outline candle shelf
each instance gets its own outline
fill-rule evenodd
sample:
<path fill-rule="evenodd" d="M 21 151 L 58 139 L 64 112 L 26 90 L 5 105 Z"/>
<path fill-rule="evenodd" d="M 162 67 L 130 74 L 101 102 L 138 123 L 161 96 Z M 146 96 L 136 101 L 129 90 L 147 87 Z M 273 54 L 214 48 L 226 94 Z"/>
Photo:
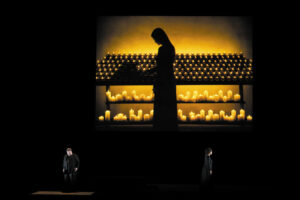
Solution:
<path fill-rule="evenodd" d="M 190 104 L 194 103 L 199 104 L 239 104 L 243 110 L 245 104 L 243 90 L 243 85 L 252 85 L 253 77 L 253 72 L 252 59 L 247 59 L 242 53 L 238 54 L 237 53 L 219 54 L 176 54 L 173 66 L 175 81 L 176 79 L 176 85 L 234 85 L 239 87 L 240 101 L 235 101 L 231 100 L 226 102 L 220 101 L 217 102 L 213 101 L 183 101 L 177 100 L 177 104 Z M 150 70 L 155 67 L 156 59 L 155 61 L 156 54 L 106 54 L 102 60 L 98 59 L 96 66 L 96 86 L 106 86 L 106 91 L 110 90 L 110 86 L 122 86 L 153 85 L 154 81 L 154 76 L 150 74 Z M 246 120 L 244 121 L 213 121 L 209 122 L 199 121 L 178 121 L 178 124 L 211 124 L 222 125 L 231 124 L 242 125 L 253 123 Z M 102 121 L 96 120 L 96 124 L 105 126 L 116 125 L 128 125 L 153 124 L 153 121 Z M 107 110 L 110 110 L 110 105 L 115 104 L 153 104 L 155 101 L 109 101 L 107 97 L 105 104 Z"/>
<path fill-rule="evenodd" d="M 149 124 L 153 124 L 153 122 L 151 121 L 135 121 L 137 122 L 133 121 L 105 121 L 103 122 L 97 121 L 97 124 L 100 125 L 140 125 Z"/>
<path fill-rule="evenodd" d="M 230 103 L 243 104 L 246 102 L 242 101 L 235 101 L 219 102 L 212 102 L 208 101 L 194 102 L 188 101 L 190 102 L 181 101 L 177 101 L 177 103 L 184 104 L 195 103 L 208 104 L 212 103 L 215 104 L 222 103 L 220 104 L 225 103 Z M 108 102 L 105 103 L 108 104 L 152 104 L 155 102 L 153 101 L 135 101 L 137 102 L 131 101 L 118 101 L 112 102 L 108 101 Z"/>
<path fill-rule="evenodd" d="M 195 102 L 189 102 L 181 101 L 177 101 L 177 103 L 183 104 L 187 103 L 185 104 L 194 103 L 208 104 L 212 104 L 210 103 L 215 104 L 222 103 L 220 104 L 225 103 L 232 103 L 241 104 L 245 104 L 245 102 L 243 101 L 234 101 L 220 102 L 213 102 L 209 101 Z"/>
<path fill-rule="evenodd" d="M 234 53 L 232 54 L 206 54 L 208 55 L 200 54 L 176 54 L 176 58 L 173 65 L 174 71 L 174 75 L 178 85 L 201 84 L 211 84 L 215 85 L 219 84 L 223 85 L 228 84 L 234 85 L 239 84 L 252 84 L 253 76 L 253 72 L 252 59 L 245 58 L 243 54 L 238 54 Z M 96 85 L 103 85 L 149 85 L 153 85 L 153 76 L 151 75 L 149 70 L 153 69 L 156 63 L 155 59 L 156 55 L 138 54 L 107 54 L 102 60 L 98 59 L 96 66 Z"/>
<path fill-rule="evenodd" d="M 108 101 L 105 103 L 110 104 L 152 104 L 155 102 L 153 101 L 116 101 L 114 102 Z"/>
<path fill-rule="evenodd" d="M 184 121 L 179 121 L 178 124 L 201 124 L 206 125 L 204 124 L 217 125 L 239 125 L 252 124 L 252 122 L 248 121 L 244 120 L 246 121 L 236 121 L 232 122 L 226 121 L 212 121 L 208 122 L 204 121 L 190 121 L 182 122 Z"/>

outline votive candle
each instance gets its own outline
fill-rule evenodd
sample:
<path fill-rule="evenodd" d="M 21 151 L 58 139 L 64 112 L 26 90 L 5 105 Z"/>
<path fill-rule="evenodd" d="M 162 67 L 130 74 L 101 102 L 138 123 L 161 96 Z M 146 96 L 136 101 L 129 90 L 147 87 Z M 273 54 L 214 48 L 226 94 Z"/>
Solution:
<path fill-rule="evenodd" d="M 153 108 L 151 111 L 150 109 L 150 120 L 154 119 L 153 118 L 154 112 Z"/>
<path fill-rule="evenodd" d="M 235 109 L 232 109 L 231 111 L 231 115 L 235 121 L 236 118 L 236 115 L 237 113 Z"/>
<path fill-rule="evenodd" d="M 110 121 L 110 110 L 106 110 L 105 113 L 105 121 Z"/>
<path fill-rule="evenodd" d="M 220 120 L 223 121 L 225 116 L 225 111 L 221 110 L 220 113 Z"/>
<path fill-rule="evenodd" d="M 213 102 L 214 100 L 214 96 L 210 95 L 208 98 L 208 100 L 209 102 Z"/>
<path fill-rule="evenodd" d="M 138 112 L 138 116 L 141 120 L 143 116 L 143 112 L 142 109 L 139 109 Z"/>
<path fill-rule="evenodd" d="M 240 114 L 243 120 L 245 120 L 245 110 L 244 109 L 240 109 Z"/>
<path fill-rule="evenodd" d="M 208 114 L 211 118 L 213 115 L 213 110 L 209 109 L 208 112 Z"/>
<path fill-rule="evenodd" d="M 149 121 L 150 119 L 150 114 L 144 114 L 144 121 Z"/>
<path fill-rule="evenodd" d="M 121 94 L 117 94 L 116 97 L 116 101 L 122 101 L 123 100 L 123 96 Z"/>
<path fill-rule="evenodd" d="M 234 97 L 234 101 L 236 102 L 240 101 L 241 98 L 239 94 L 235 94 Z"/>
<path fill-rule="evenodd" d="M 205 110 L 203 109 L 201 109 L 200 112 L 201 115 L 205 115 Z"/>
<path fill-rule="evenodd" d="M 218 92 L 219 97 L 222 99 L 223 97 L 223 92 L 224 91 L 220 90 Z"/>
<path fill-rule="evenodd" d="M 227 96 L 223 96 L 223 102 L 227 102 L 228 101 L 228 97 Z"/>
<path fill-rule="evenodd" d="M 207 102 L 209 95 L 209 94 L 207 90 L 204 90 L 203 94 L 204 98 L 204 100 L 206 100 Z"/>
<path fill-rule="evenodd" d="M 211 116 L 210 115 L 206 115 L 205 120 L 207 122 L 211 121 Z"/>
<path fill-rule="evenodd" d="M 214 96 L 214 100 L 215 102 L 219 102 L 220 98 L 218 94 L 215 94 Z"/>
<path fill-rule="evenodd" d="M 98 117 L 99 121 L 103 122 L 104 120 L 104 116 L 99 116 L 99 119 Z"/>
<path fill-rule="evenodd" d="M 123 99 L 126 100 L 127 95 L 127 91 L 125 89 L 122 93 Z"/>
<path fill-rule="evenodd" d="M 233 94 L 232 90 L 228 90 L 227 92 L 227 96 L 229 101 L 232 100 Z"/>
<path fill-rule="evenodd" d="M 204 96 L 201 94 L 200 93 L 197 97 L 196 101 L 198 102 L 202 102 L 204 100 Z"/>
<path fill-rule="evenodd" d="M 183 114 L 183 111 L 180 109 L 178 109 L 178 115 L 179 119 Z"/>
<path fill-rule="evenodd" d="M 253 119 L 251 115 L 248 115 L 247 117 L 247 121 L 252 121 L 252 119 Z"/>

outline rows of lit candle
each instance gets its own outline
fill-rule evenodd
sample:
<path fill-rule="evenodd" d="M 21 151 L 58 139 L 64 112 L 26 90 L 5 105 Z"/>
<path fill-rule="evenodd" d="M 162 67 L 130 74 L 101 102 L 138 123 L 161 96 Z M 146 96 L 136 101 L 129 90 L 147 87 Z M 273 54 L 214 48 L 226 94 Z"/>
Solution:
<path fill-rule="evenodd" d="M 138 102 L 150 102 L 154 100 L 154 93 L 152 93 L 149 95 L 142 94 L 138 95 L 137 95 L 135 90 L 132 90 L 131 95 L 130 96 L 126 90 L 124 90 L 120 95 L 119 93 L 113 96 L 112 97 L 111 91 L 108 90 L 106 93 L 106 96 L 109 102 L 124 102 L 122 101 L 131 102 L 131 101 Z"/>
<path fill-rule="evenodd" d="M 193 58 L 208 59 L 223 58 L 228 59 L 232 59 L 236 58 L 239 59 L 244 58 L 244 56 L 242 52 L 238 53 L 196 53 L 198 54 L 190 53 L 185 53 L 187 54 L 181 53 L 177 53 L 175 56 L 175 57 L 180 59 L 184 58 L 184 59 L 188 58 L 189 59 Z M 140 53 L 116 53 L 110 53 L 108 52 L 104 58 L 106 59 L 123 58 L 153 58 L 158 54 L 153 53 L 147 54 L 149 53 L 144 54 Z"/>
<path fill-rule="evenodd" d="M 249 76 L 253 74 L 253 73 L 251 70 L 247 71 L 238 71 L 240 70 L 234 71 L 235 70 L 227 71 L 219 71 L 211 70 L 213 68 L 208 68 L 209 70 L 206 70 L 206 67 L 204 71 L 202 68 L 190 68 L 194 70 L 189 70 L 189 68 L 186 69 L 182 71 L 178 71 L 178 68 L 175 68 L 174 75 L 181 76 L 202 76 L 200 77 L 209 76 Z M 114 75 L 114 73 L 118 71 L 118 68 L 99 68 L 96 73 L 96 75 Z M 139 65 L 137 66 L 137 70 L 145 71 L 150 69 L 154 67 L 155 66 L 149 66 L 143 67 Z"/>
<path fill-rule="evenodd" d="M 174 75 L 181 75 L 185 76 L 190 75 L 220 75 L 218 76 L 222 75 L 226 76 L 227 75 L 237 75 L 235 76 L 242 75 L 250 75 L 254 72 L 252 72 L 252 68 L 247 69 L 243 69 L 231 67 L 232 68 L 228 67 L 224 68 L 225 67 L 179 67 L 175 67 L 174 73 L 176 74 Z"/>
<path fill-rule="evenodd" d="M 213 83 L 216 82 L 216 83 L 223 82 L 236 82 L 236 83 L 240 81 L 249 81 L 253 80 L 253 76 L 252 75 L 250 76 L 226 76 L 177 76 L 176 74 L 175 79 L 179 81 L 192 82 L 196 82 L 194 83 L 201 82 Z M 111 80 L 114 75 L 103 75 L 99 76 L 100 75 L 96 76 L 96 80 L 104 81 L 105 80 Z M 149 77 L 141 75 L 141 77 L 137 77 L 137 80 L 142 83 L 143 82 L 151 81 L 153 80 Z M 146 69 L 142 69 L 144 70 L 139 70 L 142 71 L 146 71 Z M 128 81 L 130 82 L 132 80 L 127 80 L 128 83 Z M 126 79 L 122 79 L 123 81 Z"/>
<path fill-rule="evenodd" d="M 175 59 L 175 63 L 215 63 L 252 63 L 252 60 L 250 59 Z M 132 58 L 117 58 L 113 59 L 105 59 L 100 62 L 98 59 L 97 64 L 104 63 L 117 63 L 126 62 L 143 63 L 152 63 L 156 61 L 153 57 L 153 59 L 142 59 L 136 58 L 138 59 Z"/>
<path fill-rule="evenodd" d="M 138 110 L 136 115 L 134 110 L 132 109 L 130 109 L 129 112 L 129 118 L 125 115 L 127 114 L 120 113 L 116 114 L 112 119 L 114 121 L 129 121 L 136 122 L 145 121 L 149 121 L 153 120 L 153 118 L 154 110 L 152 109 L 149 114 L 147 113 L 143 114 L 143 110 L 141 109 Z M 109 121 L 111 121 L 111 112 L 110 110 L 106 110 L 104 116 L 99 116 L 98 118 L 100 122 Z"/>
<path fill-rule="evenodd" d="M 175 66 L 174 71 L 174 75 L 177 76 L 194 76 L 198 77 L 211 76 L 225 76 L 223 77 L 230 76 L 248 76 L 253 75 L 252 67 L 242 68 L 231 67 L 227 66 L 228 67 L 198 67 L 196 64 L 195 66 L 183 67 L 181 67 Z M 114 65 L 110 67 L 109 66 L 105 67 L 98 67 L 96 71 L 96 75 L 112 75 L 118 71 L 120 67 L 121 66 L 114 66 Z M 137 64 L 136 69 L 140 71 L 146 71 L 153 68 L 156 65 L 151 65 L 145 64 L 147 65 L 138 65 Z"/>
<path fill-rule="evenodd" d="M 244 80 L 242 79 L 248 80 L 253 79 L 253 72 L 251 67 L 249 70 L 239 70 L 227 69 L 230 71 L 222 71 L 222 68 L 219 68 L 216 72 L 214 68 L 196 68 L 192 67 L 191 69 L 187 68 L 186 69 L 182 71 L 178 71 L 178 68 L 175 68 L 174 75 L 176 79 L 189 80 L 199 80 L 203 81 L 210 80 Z M 101 79 L 101 77 L 105 78 L 107 77 L 114 76 L 114 75 L 118 70 L 117 66 L 116 68 L 98 68 L 96 74 L 97 79 Z M 143 67 L 139 65 L 137 67 L 137 71 L 141 71 L 145 72 L 152 68 L 154 66 L 148 67 Z"/>
<path fill-rule="evenodd" d="M 224 95 L 222 90 L 218 90 L 218 94 L 211 95 L 210 96 L 208 91 L 206 90 L 199 94 L 199 92 L 195 90 L 194 92 L 193 90 L 193 94 L 192 96 L 190 91 L 186 91 L 186 95 L 182 94 L 178 95 L 177 100 L 183 102 L 232 102 L 230 101 L 238 102 L 242 99 L 241 98 L 240 94 L 233 94 L 232 90 L 228 90 L 226 94 L 228 95 Z M 138 101 L 150 102 L 154 100 L 154 93 L 151 93 L 151 94 L 147 96 L 144 94 L 137 95 L 135 90 L 131 91 L 132 96 L 128 95 L 127 91 L 125 89 L 120 95 L 119 93 L 114 96 L 112 96 L 111 91 L 108 90 L 106 93 L 106 96 L 109 102 L 116 102 L 129 101 L 140 102 Z"/>
<path fill-rule="evenodd" d="M 217 67 L 224 66 L 252 66 L 252 62 L 248 59 L 239 59 L 241 60 L 233 59 L 228 59 L 230 60 L 224 59 L 213 59 L 215 60 L 207 59 L 209 60 L 201 59 L 190 59 L 192 60 L 187 59 L 183 59 L 177 60 L 177 58 L 174 62 L 175 65 L 182 66 L 187 66 L 198 65 L 203 67 L 206 66 L 219 66 Z M 99 66 L 105 66 L 105 64 L 109 64 L 113 65 L 114 64 L 127 63 L 146 64 L 152 64 L 156 63 L 156 59 L 119 59 L 105 60 L 107 59 L 97 62 L 98 67 Z"/>
<path fill-rule="evenodd" d="M 220 54 L 176 54 L 175 59 L 174 66 L 181 67 L 205 67 L 252 67 L 252 59 L 246 59 L 241 52 L 240 54 L 234 53 L 224 54 L 218 53 Z M 156 64 L 156 54 L 118 54 L 112 53 L 114 54 L 108 54 L 101 60 L 97 59 L 97 66 L 105 68 L 106 67 L 115 67 L 125 63 L 134 63 L 142 65 L 145 64 Z"/>
<path fill-rule="evenodd" d="M 232 90 L 228 90 L 225 96 L 223 93 L 223 90 L 219 90 L 217 94 L 210 95 L 208 91 L 206 90 L 199 94 L 199 92 L 195 90 L 192 95 L 190 91 L 186 91 L 186 95 L 182 94 L 178 95 L 177 100 L 183 102 L 232 102 L 230 101 L 238 102 L 242 99 L 241 98 L 240 94 L 233 94 Z"/>
<path fill-rule="evenodd" d="M 244 72 L 244 73 L 248 72 L 252 72 L 252 64 L 243 64 L 239 63 L 227 64 L 222 63 L 210 64 L 196 64 L 198 63 L 192 64 L 183 64 L 173 63 L 174 71 L 177 72 L 183 72 L 181 73 L 188 72 L 224 72 L 228 73 L 232 72 L 234 73 L 238 72 L 239 73 Z M 126 63 L 117 61 L 116 63 L 108 64 L 98 64 L 97 67 L 97 71 L 101 72 L 112 71 L 116 71 L 121 67 L 125 65 L 126 65 Z M 143 69 L 146 68 L 151 68 L 155 66 L 155 62 L 153 63 L 137 63 L 137 68 Z"/>
<path fill-rule="evenodd" d="M 253 117 L 249 114 L 246 118 L 246 114 L 244 109 L 240 109 L 239 114 L 236 113 L 238 112 L 234 109 L 231 110 L 230 115 L 227 115 L 224 110 L 219 111 L 219 113 L 214 113 L 213 110 L 209 109 L 206 114 L 205 110 L 201 109 L 199 113 L 192 112 L 194 111 L 189 112 L 188 116 L 183 114 L 183 111 L 180 109 L 178 109 L 177 116 L 179 121 L 188 122 L 186 121 L 191 121 L 191 122 L 195 121 L 210 122 L 225 121 L 229 122 L 242 121 L 246 121 L 251 122 Z M 154 110 L 150 110 L 150 114 L 143 114 L 143 110 L 141 109 L 138 110 L 136 115 L 134 110 L 130 108 L 129 115 L 129 119 L 125 114 L 121 113 L 116 114 L 113 118 L 113 121 L 128 121 L 135 122 L 148 121 L 152 121 L 153 119 Z M 99 116 L 98 120 L 102 122 L 107 121 L 111 121 L 111 114 L 110 110 L 106 110 L 105 112 L 105 116 Z"/>
<path fill-rule="evenodd" d="M 135 113 L 134 109 L 130 109 L 129 114 L 129 121 L 149 121 L 153 120 L 154 110 L 152 109 L 149 114 L 143 114 L 143 110 L 141 109 L 139 109 L 137 115 L 135 115 Z"/>
<path fill-rule="evenodd" d="M 222 110 L 218 113 L 214 113 L 213 110 L 209 109 L 206 115 L 205 110 L 201 109 L 199 113 L 189 112 L 188 116 L 184 115 L 182 110 L 180 109 L 178 109 L 178 120 L 181 121 L 185 122 L 188 121 L 199 121 L 208 122 L 225 121 L 229 122 L 242 121 L 247 121 L 251 122 L 252 121 L 252 117 L 253 116 L 249 115 L 246 117 L 245 111 L 244 109 L 240 109 L 240 112 L 237 116 L 237 112 L 235 109 L 231 110 L 231 114 L 229 115 L 226 114 L 225 111 Z"/>
<path fill-rule="evenodd" d="M 175 76 L 175 79 L 178 80 L 190 82 L 192 81 L 195 82 L 212 82 L 227 81 L 231 82 L 244 81 L 248 81 L 253 79 L 253 76 L 231 76 L 233 77 L 229 76 Z"/>

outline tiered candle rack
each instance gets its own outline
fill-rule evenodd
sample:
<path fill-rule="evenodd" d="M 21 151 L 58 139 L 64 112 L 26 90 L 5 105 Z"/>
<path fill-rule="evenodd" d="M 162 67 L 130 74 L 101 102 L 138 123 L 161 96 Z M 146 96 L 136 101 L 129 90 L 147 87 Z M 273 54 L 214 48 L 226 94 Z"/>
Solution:
<path fill-rule="evenodd" d="M 214 102 L 208 101 L 194 102 L 190 102 L 178 101 L 177 99 L 177 104 L 196 104 L 194 103 L 201 104 L 240 104 L 241 108 L 244 109 L 244 104 L 246 103 L 244 100 L 243 89 L 243 85 L 250 85 L 249 83 L 247 84 L 238 84 L 239 88 L 239 93 L 241 97 L 240 101 Z M 244 121 L 236 121 L 232 122 L 224 121 L 212 121 L 208 122 L 202 121 L 178 121 L 178 124 L 209 124 L 214 125 L 212 124 L 219 125 L 243 125 L 251 123 L 252 122 Z M 138 122 L 130 121 L 109 121 L 99 122 L 98 118 L 96 118 L 97 124 L 100 125 L 135 125 L 150 124 L 154 123 L 151 121 L 142 121 Z M 106 106 L 106 110 L 110 110 L 110 105 L 113 104 L 152 104 L 155 102 L 153 101 L 121 101 L 113 102 L 109 101 L 107 97 L 106 98 L 105 104 Z M 106 91 L 110 90 L 110 85 L 117 86 L 121 84 L 118 84 L 112 83 L 111 85 L 106 84 Z M 133 86 L 144 85 L 144 84 L 128 84 L 125 86 Z M 219 85 L 238 85 L 236 84 L 231 84 L 226 83 L 222 84 Z M 100 85 L 98 82 L 97 86 L 104 86 L 104 85 L 100 83 Z M 202 84 L 198 83 L 200 84 L 193 84 L 196 85 L 208 85 L 206 84 Z M 179 85 L 187 85 L 185 84 L 176 84 Z"/>
<path fill-rule="evenodd" d="M 219 59 L 221 60 L 220 56 L 229 59 L 242 59 L 241 63 L 245 66 L 239 67 L 235 67 L 236 69 L 239 68 L 239 72 L 243 71 L 251 74 L 250 78 L 245 79 L 244 74 L 241 79 L 228 79 L 224 80 L 216 79 L 201 80 L 185 79 L 184 80 L 176 78 L 176 85 L 230 85 L 239 86 L 240 101 L 215 102 L 209 101 L 193 102 L 177 101 L 177 104 L 192 104 L 190 103 L 199 104 L 239 104 L 243 110 L 245 104 L 243 86 L 246 85 L 252 85 L 253 74 L 252 69 L 252 59 L 247 59 L 241 54 L 217 54 L 217 56 L 209 55 L 213 61 Z M 128 86 L 149 85 L 153 85 L 153 78 L 147 74 L 147 69 L 145 73 L 141 73 L 135 78 L 130 78 L 124 77 L 124 79 L 116 78 L 110 73 L 107 73 L 107 76 L 103 75 L 103 76 L 96 75 L 96 86 L 106 86 L 106 91 L 110 90 L 110 86 Z M 203 121 L 178 121 L 178 124 L 198 124 L 231 125 L 242 125 L 252 123 L 245 120 L 243 121 L 236 121 L 232 122 L 224 121 L 213 121 L 209 122 Z M 96 116 L 96 124 L 106 125 L 124 125 L 147 124 L 152 124 L 154 121 L 141 121 L 137 122 L 131 121 L 108 121 L 100 122 Z M 108 98 L 106 96 L 106 110 L 110 110 L 110 104 L 153 104 L 155 101 L 118 101 L 114 102 L 108 101 Z M 97 71 L 103 71 L 103 66 L 99 65 L 105 60 L 106 64 L 109 63 L 111 58 L 118 58 L 118 55 L 107 54 L 102 61 L 98 60 L 97 63 Z M 130 60 L 134 58 L 128 58 L 121 64 L 132 63 Z M 153 57 L 150 56 L 150 62 L 148 57 L 148 63 L 154 64 Z M 194 54 L 195 61 L 200 58 L 201 60 L 201 54 L 199 58 Z M 180 59 L 180 57 L 177 53 L 176 59 Z M 123 60 L 124 55 L 119 55 Z M 106 71 L 111 71 L 108 66 Z M 219 62 L 224 65 L 224 61 Z M 175 65 L 178 63 L 175 63 L 174 67 L 178 67 Z M 250 65 L 251 70 L 248 69 Z M 135 63 L 138 64 L 144 64 L 142 63 Z M 116 70 L 116 74 L 119 69 Z M 143 56 L 140 58 L 143 59 Z"/>

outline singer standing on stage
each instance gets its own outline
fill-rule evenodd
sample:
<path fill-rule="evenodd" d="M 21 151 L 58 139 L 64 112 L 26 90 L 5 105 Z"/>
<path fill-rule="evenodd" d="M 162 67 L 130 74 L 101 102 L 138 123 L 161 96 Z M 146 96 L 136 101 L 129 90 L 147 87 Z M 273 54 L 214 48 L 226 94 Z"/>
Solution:
<path fill-rule="evenodd" d="M 74 153 L 73 153 L 71 148 L 67 148 L 66 151 L 66 153 L 63 160 L 63 168 L 65 187 L 67 188 L 74 189 L 77 179 L 77 175 L 80 164 L 80 161 L 78 156 Z"/>

